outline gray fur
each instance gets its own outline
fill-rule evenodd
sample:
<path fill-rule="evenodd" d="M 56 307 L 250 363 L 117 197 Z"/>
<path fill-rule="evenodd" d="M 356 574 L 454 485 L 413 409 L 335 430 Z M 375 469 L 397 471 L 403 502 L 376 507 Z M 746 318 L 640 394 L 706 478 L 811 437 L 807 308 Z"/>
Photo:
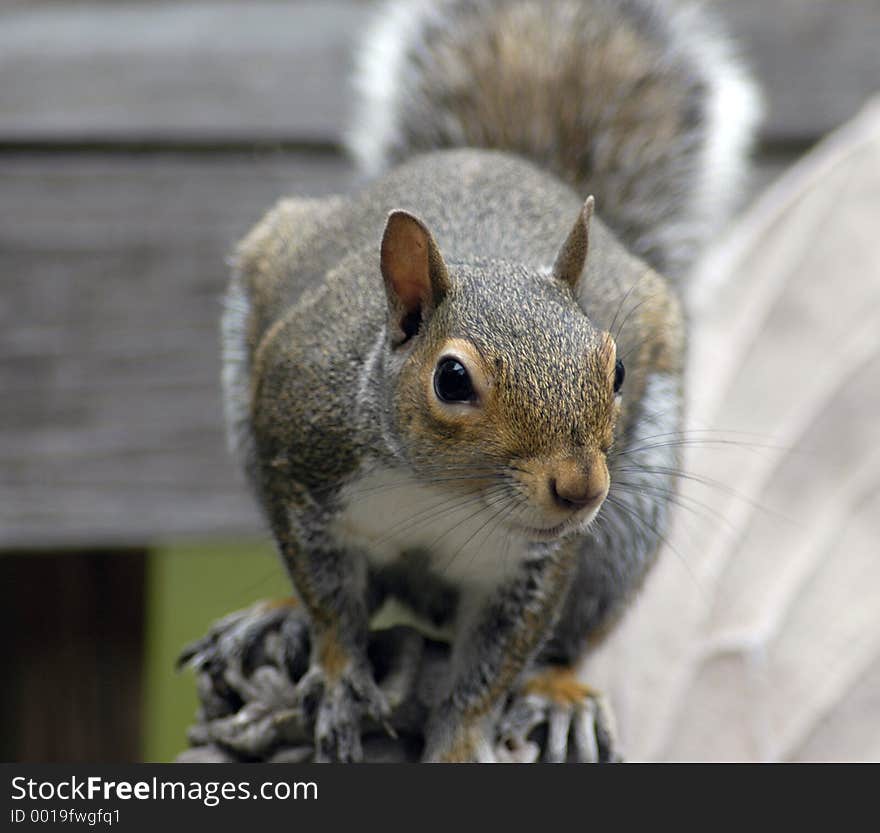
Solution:
<path fill-rule="evenodd" d="M 384 5 L 363 47 L 356 80 L 362 97 L 348 145 L 365 170 L 375 174 L 416 153 L 438 148 L 470 146 L 510 150 L 527 156 L 575 187 L 582 198 L 594 193 L 600 215 L 635 252 L 664 274 L 683 277 L 706 242 L 717 233 L 734 208 L 744 179 L 746 156 L 761 108 L 758 92 L 713 16 L 696 3 L 653 0 L 395 0 Z"/>
<path fill-rule="evenodd" d="M 225 423 L 227 427 L 227 444 L 230 451 L 238 455 L 246 470 L 252 470 L 255 456 L 249 418 L 250 384 L 250 361 L 247 348 L 247 325 L 249 313 L 249 299 L 237 275 L 231 280 L 226 293 L 221 327 L 222 341 L 222 375 Z"/>

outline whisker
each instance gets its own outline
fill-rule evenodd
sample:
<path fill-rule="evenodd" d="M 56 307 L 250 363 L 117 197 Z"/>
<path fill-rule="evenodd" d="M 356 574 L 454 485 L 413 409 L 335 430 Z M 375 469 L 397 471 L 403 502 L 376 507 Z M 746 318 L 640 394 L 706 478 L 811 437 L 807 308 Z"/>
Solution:
<path fill-rule="evenodd" d="M 510 493 L 505 493 L 494 505 L 500 504 L 500 508 L 493 512 L 490 517 L 471 534 L 465 540 L 456 550 L 450 559 L 446 562 L 442 568 L 443 571 L 448 570 L 468 544 L 481 532 L 487 528 L 492 521 L 497 519 L 496 523 L 489 531 L 488 535 L 490 536 L 494 530 L 503 519 L 505 515 L 509 513 L 510 505 Z"/>
<path fill-rule="evenodd" d="M 615 342 L 619 341 L 620 334 L 631 316 L 643 306 L 656 297 L 656 293 L 645 298 L 629 310 L 614 336 Z"/>
<path fill-rule="evenodd" d="M 471 490 L 465 499 L 444 501 L 440 510 L 433 506 L 419 512 L 417 517 L 413 517 L 395 525 L 397 534 L 406 530 L 415 531 L 422 525 L 430 523 L 434 524 L 446 517 L 467 509 L 471 504 L 479 507 L 476 512 L 463 519 L 460 523 L 464 523 L 482 510 L 486 498 L 494 498 L 500 494 L 504 494 L 505 484 L 501 483 L 486 490 L 477 489 Z M 382 540 L 388 540 L 384 535 Z M 434 541 L 430 546 L 434 547 Z"/>
<path fill-rule="evenodd" d="M 413 478 L 404 476 L 396 480 L 350 489 L 348 494 L 353 497 L 358 497 L 388 490 L 412 486 Z M 499 480 L 504 478 L 497 472 L 488 469 L 484 472 L 440 478 L 432 478 L 426 485 L 461 483 L 490 480 Z"/>
<path fill-rule="evenodd" d="M 394 524 L 386 530 L 386 533 L 375 542 L 377 545 L 387 543 L 399 533 L 416 529 L 424 521 L 435 521 L 466 507 L 479 500 L 481 490 L 477 488 L 463 494 L 440 496 L 439 500 L 435 499 L 426 507 Z"/>
<path fill-rule="evenodd" d="M 741 441 L 722 439 L 691 438 L 687 437 L 679 440 L 671 440 L 633 447 L 628 447 L 619 451 L 613 451 L 608 455 L 613 458 L 627 456 L 634 454 L 665 448 L 714 447 L 730 447 L 752 451 L 766 450 L 789 451 L 787 448 L 768 444 L 746 443 Z"/>
<path fill-rule="evenodd" d="M 667 500 L 674 505 L 691 512 L 704 519 L 713 519 L 723 524 L 730 530 L 734 529 L 732 522 L 713 507 L 688 495 L 682 495 L 674 490 L 653 484 L 637 484 L 619 480 L 611 484 L 611 491 L 618 487 L 621 491 L 631 494 L 640 495 L 645 494 Z"/>
<path fill-rule="evenodd" d="M 462 528 L 466 523 L 488 509 L 490 509 L 507 498 L 506 493 L 502 490 L 500 494 L 496 494 L 489 501 L 481 500 L 478 509 L 464 518 L 460 520 L 458 524 L 445 530 L 428 545 L 428 550 L 433 550 L 442 540 L 455 531 Z"/>
<path fill-rule="evenodd" d="M 648 273 L 644 271 L 631 285 L 630 287 L 622 297 L 611 323 L 606 329 L 607 332 L 612 332 L 624 305 L 638 285 Z"/>
<path fill-rule="evenodd" d="M 656 466 L 636 466 L 617 467 L 614 472 L 656 474 L 694 482 L 709 488 L 713 488 L 724 494 L 741 501 L 752 508 L 786 523 L 794 523 L 793 519 L 773 509 L 754 500 L 750 497 L 722 482 L 706 476 L 670 467 Z"/>
<path fill-rule="evenodd" d="M 635 352 L 641 349 L 646 344 L 652 341 L 655 336 L 651 335 L 639 340 L 636 344 L 632 346 L 622 355 L 618 357 L 620 361 L 624 362 Z"/>
<path fill-rule="evenodd" d="M 610 494 L 606 498 L 606 502 L 626 513 L 631 517 L 650 535 L 673 551 L 685 568 L 696 586 L 705 597 L 707 590 L 703 586 L 696 574 L 679 549 L 672 544 L 667 537 L 655 529 L 631 507 Z"/>

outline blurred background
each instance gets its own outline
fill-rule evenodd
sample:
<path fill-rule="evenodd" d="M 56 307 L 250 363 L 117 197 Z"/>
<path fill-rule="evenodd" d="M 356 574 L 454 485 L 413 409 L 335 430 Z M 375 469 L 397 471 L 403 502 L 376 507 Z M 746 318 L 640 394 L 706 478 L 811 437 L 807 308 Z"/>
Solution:
<path fill-rule="evenodd" d="M 287 193 L 322 194 L 350 189 L 354 175 L 340 148 L 351 97 L 348 86 L 353 45 L 375 3 L 352 0 L 253 0 L 249 2 L 140 0 L 0 0 L 0 624 L 0 759 L 19 761 L 171 760 L 182 748 L 196 705 L 192 678 L 173 673 L 174 658 L 184 643 L 201 635 L 214 618 L 259 598 L 285 594 L 285 582 L 240 476 L 225 449 L 219 388 L 218 322 L 228 254 L 237 240 L 277 198 Z M 828 132 L 852 116 L 880 85 L 880 0 L 715 0 L 766 92 L 766 112 L 749 199 L 756 196 Z"/>

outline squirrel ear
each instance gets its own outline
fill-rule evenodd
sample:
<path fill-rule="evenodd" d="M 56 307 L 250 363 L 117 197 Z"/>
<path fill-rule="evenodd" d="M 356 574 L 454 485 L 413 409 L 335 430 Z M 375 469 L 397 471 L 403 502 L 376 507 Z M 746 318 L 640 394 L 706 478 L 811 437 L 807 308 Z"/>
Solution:
<path fill-rule="evenodd" d="M 557 254 L 552 270 L 554 277 L 570 286 L 575 291 L 586 262 L 589 245 L 589 232 L 594 206 L 594 196 L 589 196 L 585 202 L 574 226 Z"/>
<path fill-rule="evenodd" d="M 422 321 L 440 302 L 448 290 L 448 276 L 445 264 L 430 231 L 419 219 L 402 210 L 394 210 L 389 215 L 382 239 L 380 261 L 391 317 L 392 336 L 395 344 L 401 344 L 416 334 Z"/>

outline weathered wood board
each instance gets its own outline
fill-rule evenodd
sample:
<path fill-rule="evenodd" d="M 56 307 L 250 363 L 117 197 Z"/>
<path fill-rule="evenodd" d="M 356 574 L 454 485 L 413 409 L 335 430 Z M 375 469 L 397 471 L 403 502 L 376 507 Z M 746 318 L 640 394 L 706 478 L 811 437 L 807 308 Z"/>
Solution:
<path fill-rule="evenodd" d="M 348 83 L 353 45 L 377 3 L 346 0 L 146 2 L 137 2 L 19 3 L 0 9 L 0 141 L 215 141 L 338 141 L 351 98 Z M 880 2 L 869 0 L 714 0 L 768 91 L 765 138 L 779 142 L 808 142 L 853 115 L 865 98 L 880 87 Z"/>
<path fill-rule="evenodd" d="M 143 2 L 58 4 L 39 2 L 0 10 L 0 76 L 6 80 L 0 93 L 0 141 L 177 141 L 181 142 L 290 140 L 319 142 L 337 139 L 349 99 L 346 94 L 353 40 L 362 27 L 369 7 L 349 0 L 322 2 Z"/>
<path fill-rule="evenodd" d="M 0 548 L 148 543 L 185 534 L 220 534 L 255 529 L 255 513 L 224 447 L 220 398 L 218 322 L 228 269 L 224 261 L 236 240 L 278 196 L 291 191 L 315 194 L 345 188 L 349 171 L 336 158 L 319 155 L 248 158 L 103 157 L 0 156 L 0 273 L 3 277 L 0 331 Z"/>
<path fill-rule="evenodd" d="M 229 535 L 258 529 L 256 513 L 224 448 L 219 394 L 218 323 L 226 257 L 235 241 L 280 194 L 323 193 L 350 188 L 351 171 L 337 151 L 350 101 L 347 84 L 352 46 L 375 4 L 356 0 L 225 2 L 62 2 L 5 2 L 0 9 L 0 377 L 0 549 L 109 545 L 137 546 L 183 535 Z M 790 161 L 792 154 L 850 115 L 880 82 L 880 4 L 875 0 L 718 1 L 768 90 L 768 116 L 759 182 Z"/>

